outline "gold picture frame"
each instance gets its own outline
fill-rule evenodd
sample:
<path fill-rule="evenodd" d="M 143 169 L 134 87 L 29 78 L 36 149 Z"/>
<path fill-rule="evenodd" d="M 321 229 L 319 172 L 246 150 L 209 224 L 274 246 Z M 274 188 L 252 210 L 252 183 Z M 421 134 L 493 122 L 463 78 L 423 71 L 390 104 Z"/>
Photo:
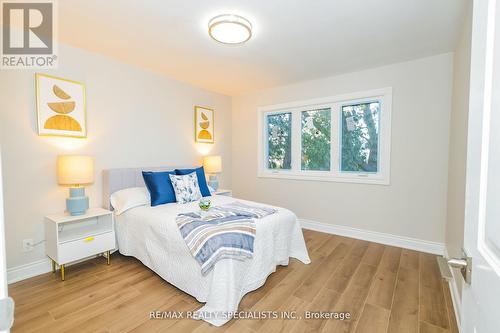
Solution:
<path fill-rule="evenodd" d="M 195 137 L 195 142 L 200 143 L 208 143 L 213 144 L 215 140 L 215 130 L 214 115 L 215 111 L 213 109 L 201 106 L 194 106 L 194 115 Z"/>
<path fill-rule="evenodd" d="M 37 121 L 37 130 L 39 136 L 61 136 L 79 138 L 87 138 L 86 94 L 86 89 L 83 83 L 54 76 L 46 74 L 35 73 L 36 99 Z"/>

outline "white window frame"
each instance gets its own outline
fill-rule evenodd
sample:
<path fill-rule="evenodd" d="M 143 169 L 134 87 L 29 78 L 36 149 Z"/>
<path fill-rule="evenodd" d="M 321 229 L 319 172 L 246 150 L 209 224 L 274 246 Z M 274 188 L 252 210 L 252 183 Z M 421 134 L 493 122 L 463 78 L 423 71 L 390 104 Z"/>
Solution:
<path fill-rule="evenodd" d="M 346 94 L 322 98 L 258 107 L 258 118 L 258 177 L 318 181 L 327 181 L 386 185 L 390 184 L 391 123 L 392 95 L 392 87 Z M 375 101 L 380 102 L 379 138 L 378 169 L 377 173 L 345 172 L 340 172 L 341 126 L 341 106 Z M 331 108 L 332 112 L 331 123 L 331 144 L 330 171 L 321 171 L 301 170 L 301 112 L 325 108 Z M 292 136 L 291 169 L 287 170 L 271 169 L 267 168 L 267 115 L 292 112 Z"/>

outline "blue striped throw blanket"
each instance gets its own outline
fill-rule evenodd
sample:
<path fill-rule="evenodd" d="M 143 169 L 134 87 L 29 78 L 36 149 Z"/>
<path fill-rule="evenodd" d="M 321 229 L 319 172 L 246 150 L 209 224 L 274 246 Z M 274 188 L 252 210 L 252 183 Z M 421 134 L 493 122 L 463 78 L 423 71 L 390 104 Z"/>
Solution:
<path fill-rule="evenodd" d="M 249 259 L 253 257 L 253 248 L 256 229 L 254 219 L 259 219 L 276 212 L 276 210 L 271 208 L 252 206 L 239 202 L 235 202 L 227 205 L 213 207 L 208 212 L 195 212 L 179 214 L 176 219 L 180 232 L 191 253 L 200 265 L 202 275 L 206 275 L 214 266 L 217 261 L 229 258 L 239 260 Z"/>

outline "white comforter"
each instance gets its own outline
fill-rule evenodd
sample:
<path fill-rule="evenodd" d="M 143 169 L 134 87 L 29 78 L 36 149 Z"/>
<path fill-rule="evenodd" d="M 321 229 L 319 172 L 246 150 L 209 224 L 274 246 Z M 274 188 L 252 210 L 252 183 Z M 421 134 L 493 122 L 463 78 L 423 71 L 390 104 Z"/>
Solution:
<path fill-rule="evenodd" d="M 208 275 L 202 277 L 200 266 L 192 256 L 182 238 L 175 222 L 176 216 L 182 212 L 191 212 L 199 209 L 196 202 L 187 204 L 169 204 L 153 207 L 145 206 L 134 208 L 116 217 L 116 226 L 119 250 L 124 255 L 134 256 L 164 279 L 178 288 L 195 297 L 198 301 L 207 303 L 197 311 L 207 321 L 219 327 L 230 320 L 230 313 L 237 310 L 239 302 L 245 294 L 262 286 L 269 275 L 276 270 L 276 265 L 288 265 L 289 257 L 293 257 L 308 265 L 310 261 L 301 230 L 296 217 L 291 211 L 277 207 L 278 213 L 257 220 L 253 259 L 244 261 L 227 259 L 219 261 Z M 238 200 L 249 204 L 258 205 L 262 204 L 241 200 L 225 196 L 211 196 L 212 205 L 220 205 Z"/>

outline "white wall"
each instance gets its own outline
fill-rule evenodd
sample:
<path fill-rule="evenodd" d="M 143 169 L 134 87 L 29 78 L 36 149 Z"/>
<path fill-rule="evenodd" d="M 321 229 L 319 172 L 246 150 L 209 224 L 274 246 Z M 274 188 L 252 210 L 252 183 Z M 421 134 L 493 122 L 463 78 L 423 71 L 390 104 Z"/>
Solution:
<path fill-rule="evenodd" d="M 449 158 L 448 181 L 447 219 L 446 226 L 446 248 L 450 257 L 461 257 L 464 237 L 465 190 L 466 175 L 467 143 L 469 100 L 470 64 L 471 56 L 472 12 L 472 3 L 470 3 L 467 12 L 458 44 L 454 56 L 453 81 L 452 109 L 450 121 L 450 135 Z M 455 280 L 457 284 L 457 291 L 461 295 L 463 279 L 457 269 L 455 272 Z"/>
<path fill-rule="evenodd" d="M 67 189 L 57 185 L 55 171 L 56 155 L 61 154 L 87 154 L 95 156 L 96 168 L 96 183 L 87 189 L 91 206 L 102 206 L 101 170 L 106 168 L 198 164 L 202 153 L 222 154 L 223 160 L 222 187 L 229 187 L 231 178 L 231 101 L 229 97 L 213 93 L 85 51 L 61 45 L 58 70 L 38 71 L 86 83 L 87 93 L 87 111 L 88 139 L 38 137 L 36 130 L 36 120 L 34 81 L 34 72 L 22 70 L 0 71 L 0 141 L 3 151 L 5 222 L 7 241 L 7 266 L 11 268 L 45 258 L 43 243 L 38 245 L 33 252 L 22 253 L 22 240 L 28 238 L 38 241 L 43 240 L 43 217 L 47 214 L 64 210 Z M 216 143 L 212 145 L 195 145 L 194 140 L 194 104 L 215 108 L 215 132 Z"/>
<path fill-rule="evenodd" d="M 446 214 L 449 124 L 450 117 L 453 57 L 451 53 L 373 69 L 270 89 L 233 98 L 232 186 L 236 196 L 274 204 L 292 209 L 301 218 L 327 223 L 415 238 L 435 242 L 443 243 Z M 392 125 L 391 186 L 257 178 L 257 107 L 267 105 L 374 89 L 393 86 Z"/>
<path fill-rule="evenodd" d="M 0 301 L 8 297 L 7 280 L 6 264 L 5 241 L 4 213 L 3 212 L 3 196 L 2 173 L 2 169 L 1 162 L 2 158 L 1 151 L 1 146 L 0 149 Z M 7 330 L 0 330 L 1 333 L 7 332 Z"/>

